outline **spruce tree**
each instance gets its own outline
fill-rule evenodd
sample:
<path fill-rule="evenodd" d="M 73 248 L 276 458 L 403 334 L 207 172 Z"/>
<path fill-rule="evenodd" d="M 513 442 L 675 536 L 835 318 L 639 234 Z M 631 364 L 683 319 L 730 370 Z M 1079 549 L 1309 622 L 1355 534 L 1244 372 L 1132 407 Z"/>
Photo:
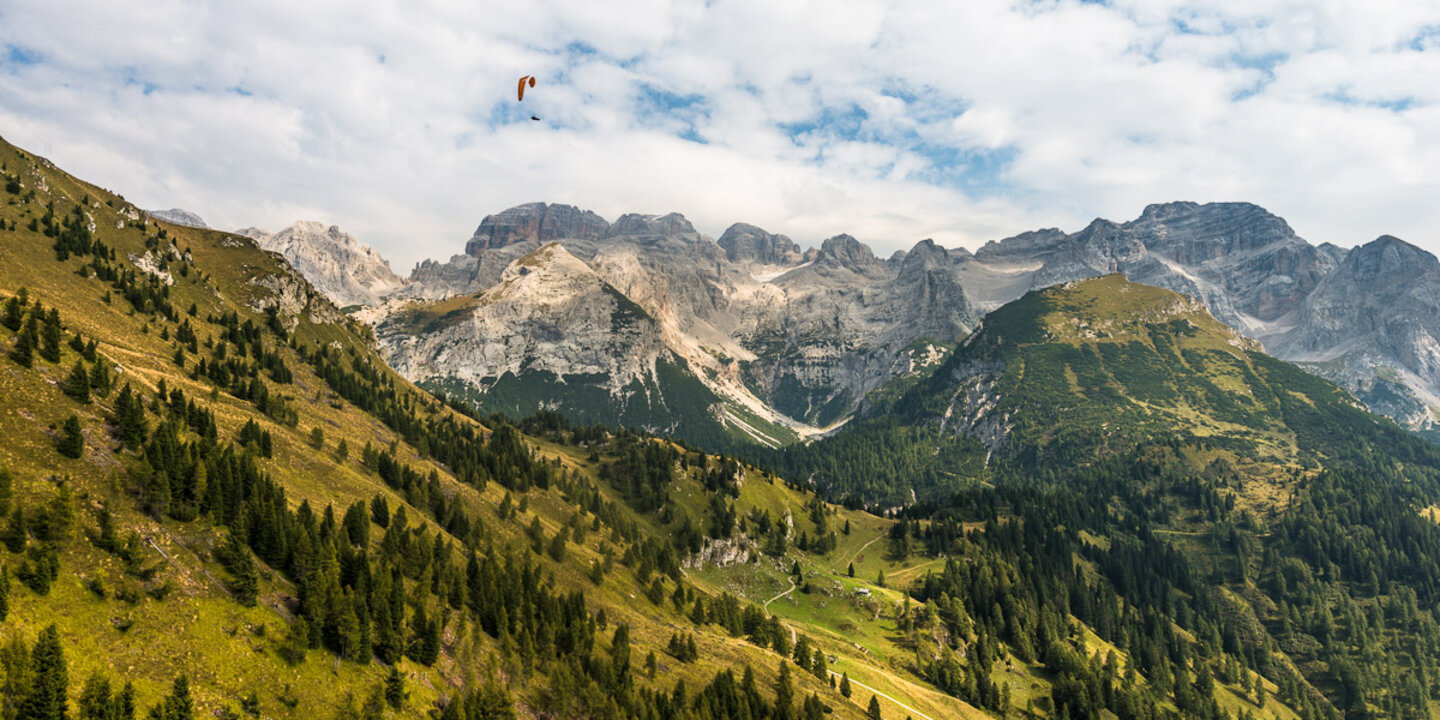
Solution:
<path fill-rule="evenodd" d="M 850 681 L 848 677 L 848 672 L 845 672 L 842 676 L 839 687 L 840 693 L 847 699 L 851 697 L 852 693 L 852 689 Z"/>
<path fill-rule="evenodd" d="M 258 594 L 258 573 L 250 549 L 240 538 L 238 534 L 232 531 L 227 538 L 223 554 L 227 568 L 233 577 L 230 587 L 232 593 L 240 604 L 247 607 L 254 607 Z"/>
<path fill-rule="evenodd" d="M 111 388 L 111 380 L 110 373 L 104 358 L 97 358 L 91 367 L 90 372 L 89 384 L 93 392 L 103 398 L 109 395 Z"/>
<path fill-rule="evenodd" d="M 31 654 L 31 689 L 21 700 L 18 717 L 24 720 L 68 720 L 67 698 L 68 682 L 68 670 L 57 628 L 52 624 L 42 631 L 36 641 Z"/>
<path fill-rule="evenodd" d="M 138 448 L 144 441 L 148 429 L 143 402 L 139 395 L 133 392 L 127 383 L 116 400 L 114 414 L 120 440 L 125 447 L 131 449 Z"/>
<path fill-rule="evenodd" d="M 13 497 L 13 476 L 8 469 L 0 469 L 0 515 L 4 515 L 10 512 Z"/>
<path fill-rule="evenodd" d="M 22 326 L 24 319 L 23 310 L 24 306 L 17 297 L 10 297 L 5 304 L 5 311 L 3 317 L 0 323 L 13 332 L 18 331 Z"/>
<path fill-rule="evenodd" d="M 20 553 L 24 551 L 28 538 L 28 530 L 22 506 L 17 503 L 12 509 L 9 520 L 0 536 L 0 540 L 11 553 Z"/>
<path fill-rule="evenodd" d="M 794 691 L 792 678 L 788 662 L 782 659 L 776 687 L 776 703 L 772 717 L 776 720 L 795 720 L 794 697 Z"/>
<path fill-rule="evenodd" d="M 614 690 L 620 691 L 630 686 L 631 682 L 630 670 L 631 654 L 629 636 L 629 627 L 625 624 L 618 624 L 612 637 L 611 658 L 611 675 Z"/>
<path fill-rule="evenodd" d="M 33 366 L 33 355 L 36 342 L 35 334 L 28 328 L 19 333 L 9 354 L 10 359 L 22 367 L 29 368 Z"/>
<path fill-rule="evenodd" d="M 174 679 L 171 692 L 158 704 L 151 709 L 149 716 L 151 720 L 194 720 L 194 707 L 189 688 L 188 676 L 181 674 Z"/>
<path fill-rule="evenodd" d="M 389 673 L 386 678 L 384 692 L 387 703 L 393 709 L 399 710 L 402 706 L 405 697 L 404 684 L 404 678 L 397 666 L 392 665 Z"/>
<path fill-rule="evenodd" d="M 78 416 L 72 414 L 65 422 L 56 443 L 57 451 L 63 456 L 74 459 L 78 459 L 83 455 L 85 444 L 83 433 Z"/>
<path fill-rule="evenodd" d="M 64 381 L 64 393 L 81 404 L 89 404 L 91 400 L 90 396 L 91 390 L 90 379 L 82 360 L 77 359 L 70 373 Z"/>
<path fill-rule="evenodd" d="M 47 314 L 40 333 L 40 341 L 39 354 L 46 360 L 53 363 L 58 363 L 60 359 L 62 336 L 60 320 L 58 312 L 55 308 L 51 308 Z"/>
<path fill-rule="evenodd" d="M 870 720 L 882 720 L 881 709 L 878 701 L 878 697 L 872 694 L 867 711 L 867 718 Z"/>

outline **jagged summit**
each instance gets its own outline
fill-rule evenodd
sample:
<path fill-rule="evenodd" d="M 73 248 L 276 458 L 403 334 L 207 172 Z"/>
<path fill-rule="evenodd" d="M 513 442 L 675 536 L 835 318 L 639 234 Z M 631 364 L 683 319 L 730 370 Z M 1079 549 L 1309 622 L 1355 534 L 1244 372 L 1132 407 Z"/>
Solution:
<path fill-rule="evenodd" d="M 281 254 L 313 284 L 339 306 L 372 305 L 404 286 L 405 281 L 392 272 L 387 261 L 369 246 L 358 242 L 354 237 L 335 226 L 313 221 L 299 221 L 278 232 L 270 233 L 253 227 L 241 229 L 236 233 L 252 238 L 263 249 Z"/>
<path fill-rule="evenodd" d="M 823 426 L 847 417 L 868 393 L 898 374 L 915 372 L 916 342 L 942 346 L 966 335 L 986 313 L 1038 288 L 1111 273 L 1197 298 L 1218 319 L 1287 359 L 1309 361 L 1323 337 L 1333 353 L 1340 342 L 1369 346 L 1363 363 L 1341 375 L 1316 364 L 1312 367 L 1359 393 L 1381 374 L 1399 380 L 1394 389 L 1424 411 L 1404 413 L 1405 422 L 1419 428 L 1440 418 L 1424 398 L 1440 396 L 1440 376 L 1428 370 L 1428 333 L 1394 333 L 1380 328 L 1425 325 L 1410 315 L 1426 304 L 1419 300 L 1379 305 L 1362 315 L 1354 311 L 1390 291 L 1379 277 L 1423 279 L 1440 273 L 1428 252 L 1385 238 L 1352 251 L 1332 245 L 1311 246 L 1281 218 L 1259 206 L 1242 202 L 1149 204 L 1136 218 L 1121 222 L 1098 218 L 1075 232 L 1042 229 L 987 243 L 974 252 L 943 248 L 929 240 L 882 258 L 857 238 L 841 233 L 806 251 L 792 239 L 743 222 L 732 225 L 716 241 L 700 234 L 682 214 L 624 214 L 611 224 L 597 214 L 564 204 L 530 203 L 486 217 L 462 254 L 444 263 L 420 263 L 397 296 L 433 300 L 483 293 L 501 280 L 511 262 L 555 241 L 627 298 L 663 323 L 666 342 L 717 387 L 731 387 L 759 412 L 774 412 L 802 424 Z M 1333 275 L 1332 289 L 1316 292 Z"/>
<path fill-rule="evenodd" d="M 569 205 L 535 202 L 510 208 L 499 213 L 485 217 L 465 247 L 465 254 L 475 256 L 484 251 L 530 241 L 546 242 L 563 239 L 595 240 L 604 237 L 610 227 L 608 222 L 595 213 Z"/>
<path fill-rule="evenodd" d="M 792 266 L 804 262 L 806 258 L 799 245 L 787 236 L 770 233 L 756 226 L 744 223 L 736 223 L 727 228 L 717 242 L 725 250 L 728 261 L 740 264 L 752 263 L 764 266 Z"/>
<path fill-rule="evenodd" d="M 619 217 L 606 234 L 607 238 L 634 236 L 665 236 L 694 235 L 698 234 L 692 224 L 680 213 L 671 213 L 663 215 L 649 215 L 628 213 Z"/>

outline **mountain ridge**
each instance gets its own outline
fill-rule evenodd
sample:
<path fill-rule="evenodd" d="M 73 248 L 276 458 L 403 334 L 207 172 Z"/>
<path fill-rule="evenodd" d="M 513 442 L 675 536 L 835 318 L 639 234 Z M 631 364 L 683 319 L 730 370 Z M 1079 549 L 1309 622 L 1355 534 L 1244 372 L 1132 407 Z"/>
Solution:
<path fill-rule="evenodd" d="M 868 393 L 914 369 L 912 346 L 923 341 L 938 350 L 965 337 L 986 313 L 1036 288 L 1120 271 L 1133 280 L 1197 297 L 1219 319 L 1285 357 L 1343 385 L 1411 429 L 1424 430 L 1440 424 L 1440 375 L 1428 359 L 1440 331 L 1421 321 L 1409 331 L 1388 333 L 1383 329 L 1433 307 L 1422 300 L 1377 305 L 1376 311 L 1396 315 L 1378 323 L 1345 314 L 1341 344 L 1324 327 L 1343 305 L 1385 294 L 1387 282 L 1369 273 L 1339 272 L 1348 256 L 1362 257 L 1366 250 L 1309 245 L 1283 219 L 1253 204 L 1174 202 L 1148 205 L 1136 219 L 1121 223 L 1097 219 L 1073 234 L 1046 228 L 987 243 L 973 252 L 923 242 L 883 260 L 853 236 L 839 234 L 809 249 L 752 225 L 735 223 L 717 241 L 698 233 L 681 215 L 624 215 L 613 224 L 574 206 L 531 203 L 485 218 L 465 253 L 445 262 L 421 262 L 393 298 L 433 301 L 461 294 L 477 294 L 494 285 L 511 261 L 539 247 L 541 235 L 559 242 L 663 324 L 665 341 L 713 392 L 736 399 L 807 437 L 850 417 Z M 1314 360 L 1319 335 L 1329 335 L 1328 348 L 1348 344 L 1358 348 L 1352 358 Z M 1412 263 L 1418 278 L 1440 277 L 1430 254 L 1414 249 L 1432 261 Z M 383 310 L 366 316 L 383 323 Z"/>

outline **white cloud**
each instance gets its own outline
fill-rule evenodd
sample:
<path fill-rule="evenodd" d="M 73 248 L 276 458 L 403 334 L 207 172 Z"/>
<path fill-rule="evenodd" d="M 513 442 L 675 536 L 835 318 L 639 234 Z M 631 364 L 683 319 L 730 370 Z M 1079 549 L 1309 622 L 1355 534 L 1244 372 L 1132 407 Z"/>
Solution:
<path fill-rule="evenodd" d="M 1284 216 L 1310 240 L 1352 244 L 1389 232 L 1440 250 L 1440 149 L 1440 7 L 1403 0 L 1319 3 L 1296 0 L 1113 0 L 1107 6 L 1064 0 L 971 0 L 959 3 L 648 0 L 616 6 L 590 2 L 245 2 L 8 0 L 0 15 L 0 134 L 148 207 L 186 206 L 219 227 L 281 226 L 301 217 L 338 223 L 379 248 L 402 270 L 416 260 L 456 253 L 483 215 L 533 199 L 572 203 L 604 213 L 681 211 L 712 235 L 736 220 L 754 223 L 810 243 L 847 231 L 887 254 L 924 237 L 965 245 L 1037 227 L 1078 227 L 1095 215 L 1127 220 L 1148 203 L 1177 199 L 1254 201 Z M 515 79 L 528 72 L 540 80 L 523 105 L 514 102 Z M 40 62 L 17 62 L 11 49 Z"/>

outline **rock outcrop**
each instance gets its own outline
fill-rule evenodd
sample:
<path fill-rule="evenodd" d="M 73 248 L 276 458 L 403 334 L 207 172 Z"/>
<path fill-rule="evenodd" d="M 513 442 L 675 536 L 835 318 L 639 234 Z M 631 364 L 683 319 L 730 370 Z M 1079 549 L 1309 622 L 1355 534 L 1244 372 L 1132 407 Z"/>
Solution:
<path fill-rule="evenodd" d="M 174 208 L 167 210 L 145 210 L 145 215 L 178 225 L 204 229 L 209 227 L 201 217 L 194 213 L 180 208 Z"/>
<path fill-rule="evenodd" d="M 271 233 L 251 227 L 236 232 L 254 239 L 262 249 L 279 253 L 315 286 L 338 306 L 372 305 L 403 287 L 406 282 L 391 271 L 388 262 L 369 246 L 360 243 L 351 235 L 334 226 L 311 221 L 300 221 L 276 233 Z"/>
<path fill-rule="evenodd" d="M 542 243 L 563 239 L 597 239 L 603 237 L 610 228 L 608 222 L 595 213 L 567 205 L 538 202 L 515 207 L 484 218 L 465 248 L 465 254 L 475 256 L 487 251 L 529 241 Z"/>

